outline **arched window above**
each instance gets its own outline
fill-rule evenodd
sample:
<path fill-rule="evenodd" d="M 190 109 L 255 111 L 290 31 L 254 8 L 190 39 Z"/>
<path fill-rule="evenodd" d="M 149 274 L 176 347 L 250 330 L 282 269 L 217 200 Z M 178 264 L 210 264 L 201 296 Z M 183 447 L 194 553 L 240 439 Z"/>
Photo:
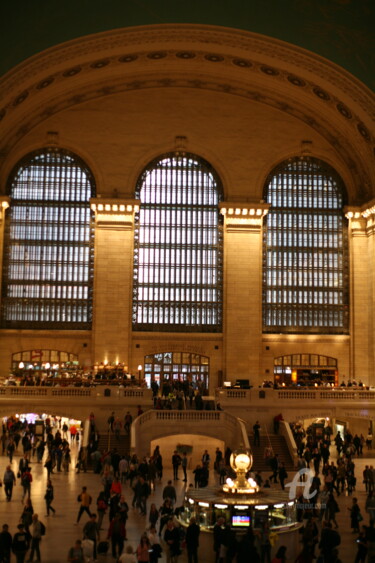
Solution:
<path fill-rule="evenodd" d="M 2 326 L 6 328 L 18 328 L 85 329 L 91 327 L 93 270 L 93 226 L 89 200 L 96 193 L 92 173 L 81 159 L 67 151 L 57 148 L 47 148 L 29 154 L 16 165 L 9 178 L 8 188 L 11 204 L 7 214 L 4 250 L 2 296 Z"/>
<path fill-rule="evenodd" d="M 341 179 L 334 169 L 318 159 L 301 157 L 285 161 L 273 170 L 266 181 L 264 198 L 271 206 L 265 220 L 263 254 L 263 332 L 347 333 L 349 328 L 349 280 L 347 224 L 343 211 L 345 200 L 345 188 Z"/>
<path fill-rule="evenodd" d="M 207 162 L 195 155 L 183 153 L 170 153 L 162 156 L 151 162 L 140 176 L 136 189 L 136 197 L 141 200 L 141 207 L 136 223 L 134 250 L 133 311 L 133 330 L 156 331 L 221 332 L 222 321 L 222 231 L 218 205 L 222 197 L 222 187 L 217 174 Z"/>

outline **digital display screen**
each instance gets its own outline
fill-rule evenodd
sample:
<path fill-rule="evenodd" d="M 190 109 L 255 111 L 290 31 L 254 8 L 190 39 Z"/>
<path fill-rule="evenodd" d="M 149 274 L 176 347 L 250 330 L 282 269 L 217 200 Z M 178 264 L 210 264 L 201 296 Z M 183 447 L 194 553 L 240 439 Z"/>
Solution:
<path fill-rule="evenodd" d="M 240 515 L 233 515 L 232 518 L 232 526 L 235 527 L 248 527 L 250 524 L 250 517 L 251 516 L 242 514 Z"/>

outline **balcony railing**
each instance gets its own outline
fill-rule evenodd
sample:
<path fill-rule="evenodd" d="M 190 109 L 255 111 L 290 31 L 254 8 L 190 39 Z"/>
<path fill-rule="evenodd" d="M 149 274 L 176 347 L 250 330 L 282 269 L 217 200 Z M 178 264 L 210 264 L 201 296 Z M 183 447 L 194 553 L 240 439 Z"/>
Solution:
<path fill-rule="evenodd" d="M 304 388 L 296 389 L 281 389 L 263 388 L 241 389 L 232 389 L 220 388 L 216 390 L 216 400 L 221 404 L 230 404 L 239 403 L 237 404 L 254 403 L 260 401 L 299 401 L 303 400 L 316 401 L 343 402 L 353 402 L 351 401 L 366 402 L 375 400 L 375 391 L 363 390 L 359 389 L 355 390 L 327 389 L 308 389 Z"/>

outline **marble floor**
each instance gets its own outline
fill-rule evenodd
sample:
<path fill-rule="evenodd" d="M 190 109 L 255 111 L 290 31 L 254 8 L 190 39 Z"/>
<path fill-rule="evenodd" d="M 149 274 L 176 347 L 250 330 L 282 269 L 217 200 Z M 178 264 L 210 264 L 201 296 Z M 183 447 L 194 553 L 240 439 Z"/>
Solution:
<path fill-rule="evenodd" d="M 71 469 L 68 474 L 59 473 L 52 475 L 55 494 L 53 505 L 56 509 L 56 515 L 46 518 L 46 514 L 44 496 L 47 476 L 42 464 L 32 462 L 32 468 L 33 480 L 31 494 L 34 510 L 45 524 L 47 529 L 41 545 L 42 561 L 46 563 L 62 563 L 66 561 L 69 548 L 73 545 L 76 539 L 82 539 L 82 530 L 87 518 L 86 513 L 82 516 L 80 524 L 76 527 L 75 522 L 79 506 L 77 498 L 82 486 L 87 486 L 89 492 L 95 501 L 101 488 L 100 477 L 90 472 L 77 474 Z M 354 563 L 356 551 L 355 535 L 351 534 L 349 514 L 347 510 L 351 503 L 351 498 L 342 494 L 338 499 L 340 510 L 338 517 L 339 530 L 341 537 L 340 556 L 342 563 Z M 0 489 L 0 526 L 5 523 L 9 525 L 11 534 L 15 533 L 23 507 L 21 486 L 17 483 L 11 502 L 6 502 L 4 490 Z M 147 522 L 146 518 L 139 515 L 137 511 L 130 508 L 127 529 L 128 544 L 136 548 L 141 534 L 145 529 Z M 356 492 L 364 519 L 364 523 L 368 523 L 368 517 L 364 509 L 366 496 L 362 482 L 362 472 L 365 464 L 375 464 L 375 459 L 355 459 L 358 486 Z M 202 538 L 199 556 L 200 563 L 210 563 L 214 561 L 212 546 L 212 534 L 201 534 Z M 148 508 L 151 502 L 155 502 L 158 508 L 161 504 L 162 490 L 168 479 L 172 477 L 172 471 L 167 469 L 163 478 L 163 482 L 157 485 L 148 502 Z M 175 484 L 178 495 L 178 500 L 182 501 L 184 494 L 184 483 L 176 480 Z M 0 456 L 0 473 L 1 479 L 9 460 L 4 456 Z M 125 496 L 131 508 L 132 495 L 128 484 L 124 489 Z M 16 455 L 13 461 L 13 470 L 17 471 L 20 456 Z M 72 446 L 72 467 L 75 466 L 76 446 Z M 297 553 L 288 553 L 288 561 L 294 562 Z M 179 557 L 179 563 L 187 562 L 186 552 Z M 114 562 L 110 555 L 100 561 Z M 104 525 L 107 530 L 108 516 L 105 516 Z M 214 484 L 215 477 L 211 471 L 211 484 Z M 164 554 L 159 561 L 163 563 L 166 559 Z M 105 539 L 106 532 L 104 531 L 101 539 Z"/>

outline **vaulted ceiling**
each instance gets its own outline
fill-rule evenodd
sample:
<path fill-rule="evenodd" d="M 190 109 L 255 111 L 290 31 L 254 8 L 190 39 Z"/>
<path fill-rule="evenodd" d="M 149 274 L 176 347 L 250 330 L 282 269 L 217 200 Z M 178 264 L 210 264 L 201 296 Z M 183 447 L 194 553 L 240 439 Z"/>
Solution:
<path fill-rule="evenodd" d="M 328 59 L 344 68 L 373 89 L 375 85 L 375 2 L 371 0 L 269 0 L 265 3 L 258 0 L 193 0 L 186 2 L 170 0 L 79 0 L 36 2 L 8 1 L 0 5 L 0 75 L 4 73 L 27 58 L 51 46 L 85 35 L 122 27 L 166 23 L 191 23 L 210 24 L 235 28 L 255 32 L 286 41 L 309 50 Z"/>

